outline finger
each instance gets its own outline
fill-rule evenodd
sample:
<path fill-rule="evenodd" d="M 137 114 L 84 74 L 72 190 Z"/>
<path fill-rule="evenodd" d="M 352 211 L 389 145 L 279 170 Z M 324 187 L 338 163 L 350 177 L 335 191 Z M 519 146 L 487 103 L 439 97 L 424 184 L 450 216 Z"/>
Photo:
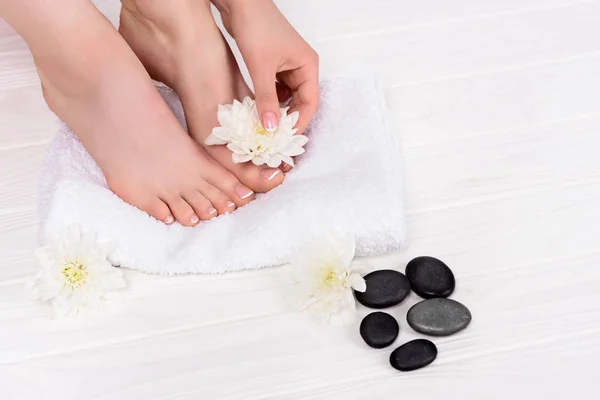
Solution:
<path fill-rule="evenodd" d="M 292 99 L 290 103 L 290 112 L 299 111 L 299 119 L 296 125 L 299 134 L 303 134 L 319 106 L 319 101 L 318 65 L 306 65 L 298 69 L 286 72 L 282 79 L 292 90 Z"/>
<path fill-rule="evenodd" d="M 260 116 L 263 127 L 271 133 L 277 129 L 279 118 L 279 102 L 277 93 L 275 73 L 268 70 L 255 68 L 249 69 L 249 71 L 255 90 L 255 98 L 258 114 Z"/>
<path fill-rule="evenodd" d="M 278 82 L 277 81 L 276 86 L 276 87 L 278 99 L 280 103 L 285 103 L 291 99 L 292 95 L 292 91 L 285 84 Z"/>

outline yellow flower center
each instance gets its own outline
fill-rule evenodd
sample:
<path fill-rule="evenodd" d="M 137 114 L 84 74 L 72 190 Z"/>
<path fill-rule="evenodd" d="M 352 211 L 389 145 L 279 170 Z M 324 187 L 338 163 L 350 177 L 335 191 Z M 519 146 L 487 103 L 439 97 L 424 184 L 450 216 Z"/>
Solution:
<path fill-rule="evenodd" d="M 82 286 L 87 282 L 88 274 L 88 270 L 86 266 L 76 261 L 74 262 L 70 261 L 65 263 L 61 272 L 67 283 L 72 289 L 76 289 Z"/>
<path fill-rule="evenodd" d="M 262 136 L 270 136 L 272 133 L 267 130 L 259 124 L 259 125 L 256 126 L 254 130 L 255 134 Z"/>
<path fill-rule="evenodd" d="M 340 287 L 346 277 L 347 273 L 345 271 L 341 273 L 344 276 L 340 276 L 339 269 L 334 266 L 330 266 L 328 272 L 324 275 L 323 284 L 328 288 L 332 289 Z"/>

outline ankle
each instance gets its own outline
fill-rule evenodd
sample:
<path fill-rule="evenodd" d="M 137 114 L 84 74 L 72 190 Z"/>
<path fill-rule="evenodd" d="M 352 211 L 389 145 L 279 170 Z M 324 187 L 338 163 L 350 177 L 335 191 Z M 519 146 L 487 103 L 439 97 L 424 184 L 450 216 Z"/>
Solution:
<path fill-rule="evenodd" d="M 165 35 L 171 39 L 181 40 L 195 33 L 198 28 L 201 28 L 212 19 L 209 0 L 174 0 L 167 2 L 163 0 L 122 0 L 122 6 L 120 16 L 121 22 L 125 21 L 129 25 L 140 26 L 156 35 L 165 36 Z"/>
<path fill-rule="evenodd" d="M 211 0 L 211 1 L 219 11 L 219 12 L 229 14 L 236 9 L 250 3 L 256 2 L 256 0 Z"/>
<path fill-rule="evenodd" d="M 73 93 L 64 93 L 73 95 L 83 92 L 88 92 L 92 87 L 96 87 L 100 84 L 99 79 L 107 70 L 111 64 L 109 60 L 118 56 L 109 48 L 114 46 L 114 42 L 105 38 L 102 40 L 93 39 L 89 40 L 78 39 L 77 43 L 71 42 L 42 53 L 33 52 L 34 62 L 43 85 L 48 90 L 65 90 Z"/>

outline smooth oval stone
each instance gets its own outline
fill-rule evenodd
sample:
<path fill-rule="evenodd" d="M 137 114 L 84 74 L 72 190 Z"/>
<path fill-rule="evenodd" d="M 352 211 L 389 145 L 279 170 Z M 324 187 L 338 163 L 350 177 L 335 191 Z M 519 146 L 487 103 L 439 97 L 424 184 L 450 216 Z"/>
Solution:
<path fill-rule="evenodd" d="M 437 347 L 431 341 L 424 339 L 417 339 L 408 342 L 399 347 L 392 352 L 390 356 L 390 364 L 396 369 L 403 371 L 410 371 L 421 368 L 433 362 L 437 356 Z"/>
<path fill-rule="evenodd" d="M 355 292 L 357 301 L 367 307 L 378 309 L 389 307 L 398 304 L 407 297 L 410 291 L 410 284 L 405 275 L 398 271 L 394 270 L 376 270 L 364 276 L 366 283 L 366 292 Z"/>
<path fill-rule="evenodd" d="M 468 308 L 455 300 L 443 298 L 434 298 L 419 302 L 410 308 L 407 314 L 407 322 L 417 332 L 433 336 L 448 336 L 465 329 L 471 321 L 472 316 Z"/>
<path fill-rule="evenodd" d="M 370 346 L 378 349 L 386 347 L 393 343 L 397 337 L 399 332 L 399 325 L 395 318 L 386 313 L 377 311 L 369 314 L 363 319 L 360 325 L 360 334 L 364 341 Z"/>
<path fill-rule="evenodd" d="M 415 258 L 408 263 L 405 270 L 406 276 L 410 283 L 412 290 L 418 295 L 424 298 L 449 297 L 453 292 L 455 288 L 455 278 L 453 273 L 449 267 L 443 262 L 437 258 L 425 256 Z"/>

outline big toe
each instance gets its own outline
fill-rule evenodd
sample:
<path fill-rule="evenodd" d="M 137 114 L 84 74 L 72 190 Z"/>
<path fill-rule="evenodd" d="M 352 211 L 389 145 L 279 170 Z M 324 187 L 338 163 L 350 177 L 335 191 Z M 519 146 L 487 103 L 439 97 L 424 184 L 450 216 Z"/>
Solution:
<path fill-rule="evenodd" d="M 266 166 L 257 166 L 250 162 L 242 163 L 234 163 L 232 160 L 231 151 L 224 146 L 212 146 L 207 149 L 215 159 L 238 178 L 240 182 L 257 193 L 265 193 L 280 185 L 284 179 L 284 175 L 280 168 L 271 168 Z"/>

